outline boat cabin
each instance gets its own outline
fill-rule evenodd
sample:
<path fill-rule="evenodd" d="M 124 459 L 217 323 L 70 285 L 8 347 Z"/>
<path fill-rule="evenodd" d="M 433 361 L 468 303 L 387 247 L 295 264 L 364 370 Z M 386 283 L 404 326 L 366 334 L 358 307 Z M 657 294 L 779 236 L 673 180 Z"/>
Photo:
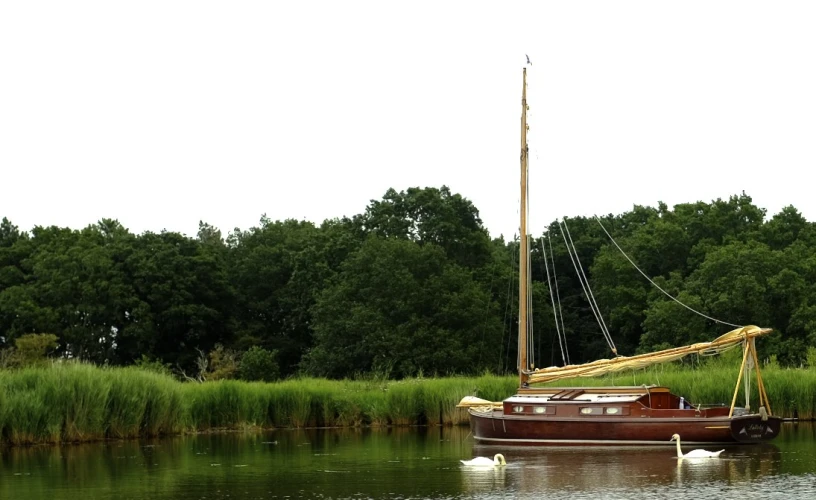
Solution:
<path fill-rule="evenodd" d="M 569 417 L 579 418 L 608 417 L 665 417 L 714 416 L 723 412 L 728 413 L 728 408 L 702 408 L 691 404 L 681 397 L 671 393 L 668 388 L 659 386 L 632 386 L 630 387 L 575 387 L 522 389 L 519 393 L 503 401 L 502 412 L 506 416 Z"/>

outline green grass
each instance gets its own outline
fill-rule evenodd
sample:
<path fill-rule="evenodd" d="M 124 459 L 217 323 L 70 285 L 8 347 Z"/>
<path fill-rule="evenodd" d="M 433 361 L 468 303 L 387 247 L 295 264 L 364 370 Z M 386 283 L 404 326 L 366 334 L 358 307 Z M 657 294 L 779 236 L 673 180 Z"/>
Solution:
<path fill-rule="evenodd" d="M 467 425 L 467 412 L 454 407 L 465 395 L 473 395 L 497 402 L 514 393 L 519 380 L 514 376 L 496 376 L 425 378 L 391 381 L 380 378 L 335 381 L 322 379 L 301 378 L 271 383 L 233 381 L 229 380 L 202 383 L 180 382 L 169 376 L 133 367 L 111 368 L 64 361 L 47 366 L 0 372 L 0 443 L 21 444 L 72 442 L 159 436 L 184 432 L 203 432 L 221 429 L 246 429 L 279 427 L 421 425 Z M 558 381 L 558 386 L 658 384 L 667 386 L 696 404 L 731 404 L 740 359 L 716 359 L 690 365 L 668 364 L 606 377 Z M 762 369 L 763 378 L 774 415 L 806 419 L 816 418 L 816 369 L 783 369 L 772 363 Z M 757 386 L 752 375 L 752 407 L 758 406 Z M 737 404 L 744 403 L 741 383 Z"/>
<path fill-rule="evenodd" d="M 144 382 L 149 373 L 131 368 L 125 368 L 113 372 L 110 382 L 110 388 L 108 400 L 106 406 L 106 435 L 112 438 L 133 438 L 139 436 L 142 432 L 142 421 L 147 407 L 149 394 L 154 387 Z"/>

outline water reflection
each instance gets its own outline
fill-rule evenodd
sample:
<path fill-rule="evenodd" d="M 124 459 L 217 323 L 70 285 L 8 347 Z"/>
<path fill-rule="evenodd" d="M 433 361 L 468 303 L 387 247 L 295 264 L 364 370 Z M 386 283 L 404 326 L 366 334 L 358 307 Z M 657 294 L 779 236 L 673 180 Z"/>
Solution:
<path fill-rule="evenodd" d="M 507 470 L 508 466 L 497 466 L 488 468 L 462 467 L 462 491 L 471 493 L 474 492 L 487 492 L 502 491 L 506 489 L 507 483 Z M 518 466 L 510 465 L 510 467 L 516 468 Z"/>
<path fill-rule="evenodd" d="M 480 473 L 463 472 L 463 490 L 470 493 L 495 491 L 497 485 L 523 494 L 546 491 L 595 492 L 599 493 L 618 490 L 641 491 L 658 486 L 685 488 L 700 483 L 725 481 L 731 484 L 752 481 L 761 477 L 777 474 L 781 458 L 781 451 L 772 444 L 729 447 L 718 459 L 677 459 L 674 447 L 520 447 L 474 446 L 474 455 L 490 456 L 500 449 L 508 461 L 507 469 Z"/>
<path fill-rule="evenodd" d="M 771 444 L 727 447 L 720 459 L 678 460 L 671 442 L 665 447 L 504 447 L 475 445 L 468 428 L 432 428 L 284 430 L 267 433 L 236 433 L 189 436 L 151 441 L 130 441 L 68 446 L 43 446 L 0 450 L 0 497 L 18 500 L 169 499 L 180 500 L 234 498 L 473 498 L 665 498 L 678 489 L 686 494 L 754 498 L 761 493 L 765 499 L 782 490 L 789 499 L 816 494 L 816 430 L 812 424 L 786 425 L 778 440 Z M 472 468 L 462 466 L 459 460 L 482 456 L 491 457 L 499 451 L 508 459 L 505 467 Z"/>
<path fill-rule="evenodd" d="M 780 451 L 776 446 L 768 444 L 729 449 L 718 459 L 676 459 L 675 486 L 691 485 L 698 483 L 708 483 L 724 480 L 730 484 L 747 483 L 766 476 L 771 476 L 778 473 L 781 455 Z"/>

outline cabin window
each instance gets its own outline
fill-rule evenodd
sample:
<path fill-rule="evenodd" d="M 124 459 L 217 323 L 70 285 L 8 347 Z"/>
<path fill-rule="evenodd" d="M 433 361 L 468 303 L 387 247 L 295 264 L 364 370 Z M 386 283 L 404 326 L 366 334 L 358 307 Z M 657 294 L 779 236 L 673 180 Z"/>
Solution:
<path fill-rule="evenodd" d="M 524 406 L 519 405 L 513 407 L 513 412 L 518 413 L 523 413 L 524 409 Z"/>
<path fill-rule="evenodd" d="M 603 408 L 597 407 L 584 407 L 580 409 L 580 413 L 583 415 L 598 415 L 603 413 Z"/>
<path fill-rule="evenodd" d="M 547 408 L 543 406 L 538 406 L 534 408 L 534 412 L 537 414 L 542 414 L 546 413 Z"/>
<path fill-rule="evenodd" d="M 608 407 L 606 408 L 605 409 L 605 413 L 608 414 L 612 415 L 619 414 L 620 412 L 620 408 L 616 407 Z"/>

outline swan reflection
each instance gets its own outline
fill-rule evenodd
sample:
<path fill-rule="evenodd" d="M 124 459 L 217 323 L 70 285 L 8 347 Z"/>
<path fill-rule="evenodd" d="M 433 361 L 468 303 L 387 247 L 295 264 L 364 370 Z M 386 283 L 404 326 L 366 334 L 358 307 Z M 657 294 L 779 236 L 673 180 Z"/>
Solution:
<path fill-rule="evenodd" d="M 512 466 L 486 468 L 482 470 L 462 470 L 463 490 L 471 493 L 491 491 L 496 488 L 509 488 L 518 492 L 565 491 L 601 492 L 619 489 L 623 491 L 649 490 L 658 487 L 675 487 L 683 485 L 727 481 L 731 483 L 752 481 L 763 475 L 774 475 L 780 461 L 780 450 L 771 444 L 730 446 L 719 459 L 677 458 L 674 447 L 514 447 L 501 449 Z M 491 455 L 497 451 L 497 447 L 474 445 L 473 455 Z"/>
<path fill-rule="evenodd" d="M 470 492 L 486 492 L 500 490 L 504 490 L 507 485 L 507 471 L 508 467 L 485 467 L 481 468 L 475 467 L 463 467 L 461 470 L 463 491 Z"/>

